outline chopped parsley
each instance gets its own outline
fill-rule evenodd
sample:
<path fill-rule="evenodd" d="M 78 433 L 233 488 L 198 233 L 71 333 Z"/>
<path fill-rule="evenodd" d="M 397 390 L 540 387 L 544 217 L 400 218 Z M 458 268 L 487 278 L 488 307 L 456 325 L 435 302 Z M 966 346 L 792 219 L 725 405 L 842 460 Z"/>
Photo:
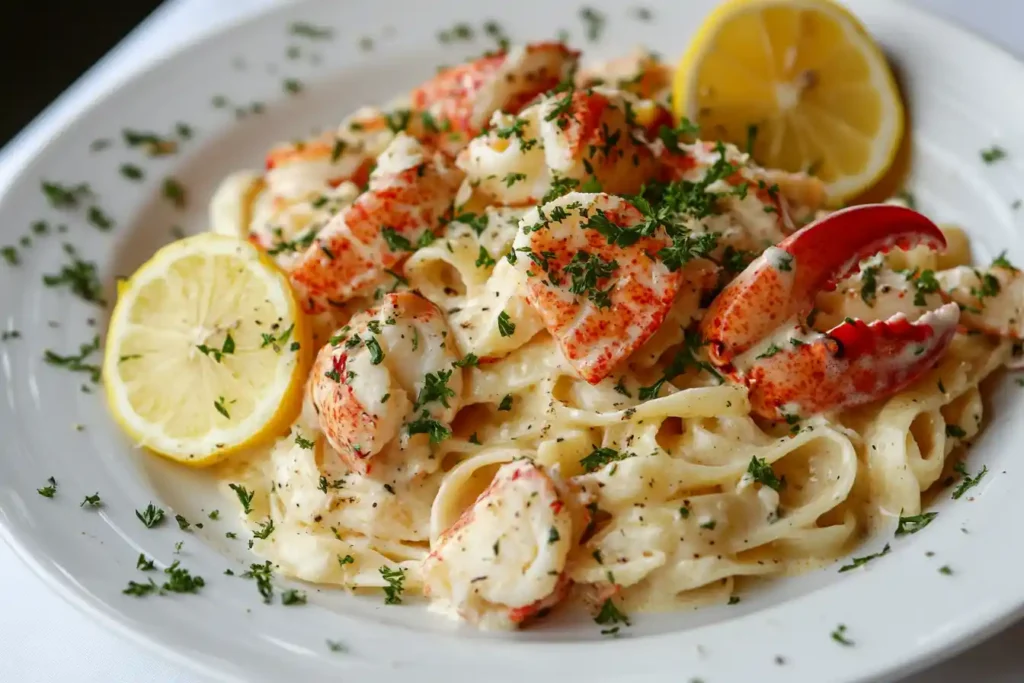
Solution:
<path fill-rule="evenodd" d="M 230 415 L 226 407 L 225 402 L 225 397 L 221 396 L 216 400 L 214 402 L 214 406 L 218 413 L 219 413 L 226 419 L 230 419 Z"/>
<path fill-rule="evenodd" d="M 306 22 L 293 22 L 290 26 L 290 33 L 294 35 L 312 39 L 313 40 L 325 40 L 330 39 L 333 35 L 333 29 L 323 26 L 319 26 Z"/>
<path fill-rule="evenodd" d="M 621 227 L 612 222 L 601 209 L 590 216 L 584 227 L 597 230 L 611 245 L 628 246 L 653 235 L 661 228 L 665 230 L 673 243 L 657 251 L 657 255 L 671 271 L 676 271 L 695 258 L 708 256 L 717 245 L 718 235 L 712 232 L 695 233 L 686 226 L 687 219 L 699 219 L 715 214 L 719 194 L 706 191 L 710 185 L 735 171 L 735 167 L 725 160 L 725 147 L 719 143 L 720 156 L 699 182 L 679 181 L 666 184 L 653 184 L 638 195 L 629 198 L 640 211 L 644 219 L 633 227 Z"/>
<path fill-rule="evenodd" d="M 103 296 L 103 288 L 99 278 L 96 263 L 82 260 L 72 244 L 64 244 L 62 248 L 71 261 L 63 265 L 58 273 L 43 275 L 43 284 L 48 287 L 68 287 L 72 293 L 87 302 L 105 306 L 106 302 Z"/>
<path fill-rule="evenodd" d="M 392 569 L 386 566 L 378 568 L 381 575 L 388 585 L 382 588 L 385 594 L 385 604 L 400 604 L 402 600 L 401 596 L 404 590 L 405 570 L 400 568 L 396 569 Z"/>
<path fill-rule="evenodd" d="M 168 577 L 166 582 L 162 585 L 162 590 L 177 593 L 197 593 L 205 584 L 204 578 L 197 576 L 192 576 L 188 570 L 180 567 L 180 561 L 176 561 L 163 570 Z"/>
<path fill-rule="evenodd" d="M 297 94 L 301 92 L 303 88 L 303 85 L 301 81 L 295 78 L 286 78 L 283 82 L 283 89 L 289 94 Z"/>
<path fill-rule="evenodd" d="M 144 173 L 142 169 L 134 164 L 127 163 L 120 166 L 120 171 L 121 175 L 130 180 L 137 181 L 144 179 Z"/>
<path fill-rule="evenodd" d="M 748 265 L 752 262 L 756 255 L 753 251 L 737 250 L 729 244 L 724 250 L 722 256 L 722 265 L 729 273 L 739 273 L 745 270 Z"/>
<path fill-rule="evenodd" d="M 501 139 L 507 139 L 514 137 L 521 140 L 523 135 L 523 128 L 527 123 L 526 119 L 515 117 L 511 125 L 505 126 L 500 126 L 494 129 L 495 135 Z"/>
<path fill-rule="evenodd" d="M 907 517 L 900 515 L 895 535 L 900 536 L 912 534 L 924 528 L 934 520 L 937 516 L 939 512 L 927 512 L 916 515 Z"/>
<path fill-rule="evenodd" d="M 617 260 L 605 261 L 598 256 L 582 250 L 575 253 L 572 259 L 563 267 L 563 271 L 571 277 L 569 291 L 574 294 L 579 295 L 585 294 L 590 301 L 599 308 L 611 308 L 611 294 L 614 284 L 603 290 L 598 285 L 599 281 L 609 278 L 619 267 Z"/>
<path fill-rule="evenodd" d="M 598 625 L 613 627 L 602 631 L 602 635 L 613 635 L 619 631 L 618 623 L 630 627 L 630 622 L 628 616 L 619 609 L 611 598 L 606 598 L 594 620 Z"/>
<path fill-rule="evenodd" d="M 952 495 L 952 499 L 959 499 L 969 490 L 978 485 L 987 472 L 987 466 L 983 466 L 983 468 L 976 476 L 971 477 L 962 461 L 955 463 L 953 470 L 962 476 L 961 482 Z"/>
<path fill-rule="evenodd" d="M 997 145 L 993 145 L 990 147 L 980 151 L 980 157 L 985 164 L 992 164 L 998 161 L 1005 159 L 1008 155 L 1005 149 Z"/>
<path fill-rule="evenodd" d="M 953 424 L 947 424 L 945 428 L 945 432 L 947 437 L 962 439 L 967 435 L 966 431 L 961 427 L 957 425 Z"/>
<path fill-rule="evenodd" d="M 372 336 L 365 341 L 365 345 L 369 352 L 372 365 L 379 365 L 384 360 L 385 355 L 376 337 Z"/>
<path fill-rule="evenodd" d="M 243 485 L 232 483 L 228 487 L 235 492 L 241 505 L 245 513 L 248 514 L 252 512 L 251 503 L 255 492 L 247 490 Z"/>
<path fill-rule="evenodd" d="M 511 411 L 513 403 L 513 396 L 510 394 L 506 394 L 502 399 L 498 407 L 498 411 Z"/>
<path fill-rule="evenodd" d="M 673 150 L 677 149 L 679 144 L 687 138 L 696 137 L 699 133 L 699 126 L 691 121 L 687 117 L 683 117 L 673 129 L 666 125 L 661 125 L 658 131 L 658 136 L 668 149 Z"/>
<path fill-rule="evenodd" d="M 186 191 L 183 185 L 179 181 L 172 177 L 164 178 L 162 189 L 163 196 L 174 205 L 177 209 L 184 209 L 187 203 Z"/>
<path fill-rule="evenodd" d="M 147 558 L 141 552 L 137 560 L 136 568 L 141 571 L 151 571 L 155 569 L 155 565 L 153 561 Z"/>
<path fill-rule="evenodd" d="M 165 513 L 163 509 L 155 507 L 153 503 L 149 503 L 145 509 L 141 512 L 138 510 L 135 511 L 137 518 L 148 528 L 153 528 L 161 524 L 165 518 Z"/>
<path fill-rule="evenodd" d="M 612 462 L 619 461 L 635 456 L 635 454 L 627 451 L 620 452 L 613 448 L 592 446 L 592 452 L 579 461 L 586 472 L 593 472 Z"/>
<path fill-rule="evenodd" d="M 838 643 L 845 646 L 853 646 L 855 643 L 847 638 L 846 635 L 847 627 L 843 624 L 839 624 L 837 628 L 830 634 L 832 639 Z"/>
<path fill-rule="evenodd" d="M 258 591 L 266 604 L 270 604 L 273 596 L 272 573 L 270 561 L 266 561 L 262 564 L 254 563 L 250 565 L 250 569 L 241 575 L 243 578 L 252 579 L 256 581 Z"/>
<path fill-rule="evenodd" d="M 992 261 L 991 266 L 994 267 L 999 267 L 1015 271 L 1019 270 L 1006 258 L 1006 251 L 1004 250 Z"/>
<path fill-rule="evenodd" d="M 881 552 L 857 558 L 852 558 L 852 562 L 850 564 L 842 566 L 838 571 L 841 573 L 858 568 L 875 559 L 887 555 L 891 549 L 890 545 L 887 543 Z"/>
<path fill-rule="evenodd" d="M 132 148 L 142 147 L 149 156 L 153 157 L 164 156 L 176 153 L 178 149 L 178 143 L 173 140 L 167 139 L 155 133 L 147 131 L 138 131 L 130 129 L 126 129 L 121 132 L 126 145 Z"/>
<path fill-rule="evenodd" d="M 548 191 L 542 198 L 540 204 L 543 205 L 578 188 L 580 184 L 578 180 L 568 177 L 554 176 L 550 182 L 550 186 Z"/>
<path fill-rule="evenodd" d="M 477 259 L 475 262 L 476 267 L 492 267 L 496 265 L 496 260 L 492 258 L 484 246 L 480 245 Z"/>
<path fill-rule="evenodd" d="M 420 118 L 424 129 L 429 133 L 440 133 L 442 129 L 442 125 L 439 125 L 434 116 L 428 111 L 422 111 L 420 114 Z M 446 130 L 450 128 L 450 122 L 446 119 L 443 126 Z"/>
<path fill-rule="evenodd" d="M 88 357 L 99 350 L 100 346 L 99 336 L 95 335 L 91 342 L 79 345 L 79 355 L 72 355 L 62 356 L 48 349 L 44 351 L 44 361 L 51 365 L 64 368 L 73 372 L 83 372 L 89 374 L 92 382 L 99 383 L 102 368 L 98 365 L 85 362 Z"/>
<path fill-rule="evenodd" d="M 409 109 L 397 109 L 393 111 L 385 114 L 386 124 L 391 132 L 395 134 L 405 131 L 409 124 L 412 114 Z"/>
<path fill-rule="evenodd" d="M 774 343 L 772 343 L 764 352 L 756 356 L 756 359 L 760 359 L 769 358 L 777 354 L 783 349 Z"/>
<path fill-rule="evenodd" d="M 482 235 L 488 224 L 488 219 L 486 214 L 479 214 L 467 212 L 457 215 L 452 222 L 458 222 L 469 226 L 474 232 L 478 236 Z"/>
<path fill-rule="evenodd" d="M 44 487 L 37 489 L 37 493 L 42 496 L 48 498 L 53 498 L 58 489 L 57 481 L 52 476 L 47 479 L 48 485 Z"/>
<path fill-rule="evenodd" d="M 517 182 L 523 181 L 527 178 L 526 174 L 522 173 L 508 173 L 503 179 L 506 185 L 506 187 L 510 188 Z"/>
<path fill-rule="evenodd" d="M 274 521 L 269 517 L 265 522 L 260 522 L 258 530 L 253 532 L 253 537 L 257 539 L 264 540 L 268 538 L 272 534 L 275 529 Z"/>
<path fill-rule="evenodd" d="M 479 365 L 479 359 L 474 353 L 468 353 L 466 356 L 459 360 L 453 362 L 453 366 L 461 368 L 470 367 L 474 367 Z"/>
<path fill-rule="evenodd" d="M 438 421 L 430 418 L 428 411 L 424 409 L 418 419 L 408 423 L 407 427 L 409 435 L 422 434 L 427 434 L 431 444 L 436 444 L 441 442 L 451 436 L 451 431 L 445 425 Z"/>
<path fill-rule="evenodd" d="M 977 273 L 981 279 L 981 287 L 976 288 L 972 287 L 970 290 L 971 294 L 979 299 L 982 299 L 997 296 L 1001 289 L 999 281 L 990 273 Z"/>
<path fill-rule="evenodd" d="M 606 19 L 604 14 L 592 8 L 586 7 L 579 10 L 579 15 L 584 24 L 585 32 L 587 39 L 592 42 L 596 42 L 600 37 L 605 27 Z"/>
<path fill-rule="evenodd" d="M 294 329 L 294 323 L 276 336 L 270 333 L 261 333 L 262 340 L 261 349 L 272 345 L 275 351 L 280 352 L 281 348 L 289 341 Z"/>
<path fill-rule="evenodd" d="M 63 209 L 77 208 L 80 201 L 92 197 L 93 193 L 89 185 L 85 183 L 66 186 L 56 182 L 45 181 L 41 183 L 42 190 L 47 199 L 54 208 Z"/>
<path fill-rule="evenodd" d="M 233 354 L 235 350 L 236 346 L 230 332 L 227 332 L 225 339 L 220 350 L 205 344 L 197 345 L 197 349 L 206 356 L 211 357 L 218 363 L 222 362 L 223 356 Z"/>
<path fill-rule="evenodd" d="M 301 436 L 301 434 L 296 434 L 295 439 L 295 443 L 301 448 L 310 450 L 314 449 L 315 445 L 315 441 L 306 439 Z"/>
<path fill-rule="evenodd" d="M 307 596 L 305 592 L 297 589 L 286 589 L 281 595 L 281 604 L 286 606 L 297 605 L 303 605 L 307 603 Z"/>
<path fill-rule="evenodd" d="M 861 279 L 862 283 L 861 290 L 861 298 L 868 306 L 873 306 L 876 300 L 877 290 L 877 275 L 881 268 L 881 265 L 872 265 L 861 270 Z"/>
<path fill-rule="evenodd" d="M 88 222 L 97 228 L 104 231 L 111 229 L 114 225 L 114 220 L 107 215 L 98 206 L 92 206 L 88 209 L 87 216 Z"/>
<path fill-rule="evenodd" d="M 511 322 L 508 313 L 503 310 L 499 315 L 497 320 L 499 333 L 501 337 L 507 337 L 512 336 L 515 332 L 516 327 L 515 323 Z"/>
<path fill-rule="evenodd" d="M 79 507 L 83 507 L 97 508 L 102 506 L 103 504 L 100 496 L 98 492 L 92 495 L 86 495 Z"/>
<path fill-rule="evenodd" d="M 454 372 L 450 370 L 446 371 L 441 370 L 435 373 L 427 373 L 424 377 L 424 383 L 419 392 L 413 409 L 417 409 L 430 402 L 435 401 L 439 402 L 446 408 L 451 407 L 447 398 L 453 398 L 457 395 L 454 390 L 446 385 Z"/>
<path fill-rule="evenodd" d="M 919 273 L 911 272 L 907 277 L 912 283 L 915 289 L 914 305 L 919 306 L 926 306 L 926 294 L 938 292 L 940 288 L 940 284 L 935 277 L 934 271 L 927 269 Z"/>
<path fill-rule="evenodd" d="M 129 581 L 128 585 L 122 592 L 123 594 L 141 597 L 157 591 L 160 589 L 155 582 L 150 578 L 147 583 L 138 583 L 133 580 Z"/>
<path fill-rule="evenodd" d="M 748 466 L 747 472 L 755 482 L 759 483 L 772 489 L 778 491 L 784 486 L 785 482 L 784 478 L 777 477 L 771 465 L 767 463 L 765 459 L 753 456 Z"/>
<path fill-rule="evenodd" d="M 329 488 L 340 489 L 344 487 L 344 482 L 341 478 L 330 483 L 325 476 L 321 475 L 319 478 L 318 489 L 324 493 L 327 493 Z"/>
<path fill-rule="evenodd" d="M 400 234 L 393 228 L 389 227 L 384 227 L 381 233 L 388 247 L 392 252 L 405 251 L 414 251 L 415 249 L 410 241 L 405 237 Z"/>
<path fill-rule="evenodd" d="M 510 44 L 510 39 L 505 33 L 503 28 L 496 21 L 488 21 L 483 24 L 484 31 L 488 36 L 497 42 L 499 50 L 504 51 L 508 49 Z"/>

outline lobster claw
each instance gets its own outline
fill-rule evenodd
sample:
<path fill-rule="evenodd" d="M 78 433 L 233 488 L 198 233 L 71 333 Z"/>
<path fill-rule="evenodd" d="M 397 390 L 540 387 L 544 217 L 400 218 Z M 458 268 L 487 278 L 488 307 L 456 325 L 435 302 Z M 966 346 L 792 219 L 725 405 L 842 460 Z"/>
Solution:
<path fill-rule="evenodd" d="M 947 304 L 912 322 L 901 314 L 869 324 L 855 320 L 847 320 L 824 334 L 804 330 L 803 321 L 811 310 L 818 292 L 834 289 L 839 281 L 858 271 L 860 262 L 874 254 L 925 245 L 938 250 L 946 245 L 941 231 L 926 217 L 910 209 L 888 205 L 868 205 L 841 210 L 804 228 L 764 252 L 714 299 L 701 327 L 712 362 L 749 387 L 751 404 L 755 413 L 772 419 L 801 417 L 831 409 L 851 407 L 891 395 L 927 371 L 947 348 L 956 330 L 960 312 L 956 304 Z M 769 338 L 777 341 L 788 326 L 792 331 L 783 349 L 772 341 L 770 353 L 763 348 Z"/>
<path fill-rule="evenodd" d="M 943 354 L 956 332 L 960 311 L 956 304 L 946 304 L 911 323 L 903 314 L 868 324 L 858 320 L 847 320 L 813 341 L 759 360 L 746 376 L 750 389 L 750 401 L 754 412 L 767 418 L 792 420 L 827 410 L 852 407 L 892 395 L 925 373 Z"/>

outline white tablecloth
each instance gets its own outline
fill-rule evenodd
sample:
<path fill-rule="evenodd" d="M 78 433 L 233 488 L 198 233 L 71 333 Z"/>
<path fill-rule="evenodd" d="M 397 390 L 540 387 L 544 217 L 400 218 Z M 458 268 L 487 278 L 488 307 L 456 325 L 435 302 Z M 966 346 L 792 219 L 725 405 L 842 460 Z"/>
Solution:
<path fill-rule="evenodd" d="M 9 548 L 0 543 L 0 683 L 129 683 L 144 682 L 207 683 L 204 679 L 167 662 L 145 650 L 102 629 L 47 590 L 41 581 L 22 565 Z M 0 153 L 0 188 L 8 182 L 25 161 L 52 133 L 77 114 L 81 107 L 178 43 L 182 37 L 211 29 L 282 0 L 169 0 L 49 108 Z M 903 683 L 951 683 L 966 680 L 1006 683 L 1024 681 L 1024 621 L 988 641 Z M 945 16 L 1024 58 L 1024 0 L 911 0 L 916 4 Z"/>

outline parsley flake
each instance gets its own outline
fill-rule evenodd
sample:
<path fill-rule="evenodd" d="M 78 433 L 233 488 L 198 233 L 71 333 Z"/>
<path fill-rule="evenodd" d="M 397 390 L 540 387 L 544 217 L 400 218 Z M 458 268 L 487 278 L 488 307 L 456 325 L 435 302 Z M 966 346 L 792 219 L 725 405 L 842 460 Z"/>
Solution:
<path fill-rule="evenodd" d="M 510 318 L 507 312 L 503 311 L 499 314 L 497 321 L 498 321 L 498 328 L 500 336 L 505 337 L 511 336 L 515 333 L 516 325 L 510 321 Z"/>
<path fill-rule="evenodd" d="M 916 515 L 907 517 L 900 515 L 895 535 L 900 536 L 912 534 L 924 528 L 934 520 L 937 516 L 939 512 L 927 512 Z"/>
<path fill-rule="evenodd" d="M 38 494 L 44 497 L 53 499 L 58 487 L 56 479 L 52 476 L 47 479 L 48 485 L 44 487 L 37 489 Z"/>
<path fill-rule="evenodd" d="M 784 480 L 777 477 L 771 465 L 767 463 L 765 459 L 753 456 L 748 466 L 747 472 L 754 481 L 772 489 L 778 491 L 784 486 Z"/>
<path fill-rule="evenodd" d="M 155 507 L 153 503 L 149 503 L 145 509 L 141 512 L 138 510 L 135 511 L 137 518 L 148 528 L 153 528 L 160 525 L 164 521 L 165 513 L 163 509 Z"/>
<path fill-rule="evenodd" d="M 102 506 L 103 504 L 98 492 L 92 495 L 86 495 L 80 505 L 83 508 L 87 506 L 91 508 L 97 508 Z"/>
<path fill-rule="evenodd" d="M 231 483 L 228 487 L 235 492 L 238 499 L 243 508 L 244 512 L 248 514 L 252 512 L 251 502 L 254 495 L 254 491 L 249 491 L 242 485 Z"/>
<path fill-rule="evenodd" d="M 381 575 L 388 585 L 382 588 L 385 594 L 385 604 L 400 604 L 402 600 L 401 596 L 404 590 L 405 570 L 400 568 L 396 569 L 392 569 L 386 566 L 378 568 Z"/>
<path fill-rule="evenodd" d="M 987 466 L 983 466 L 983 468 L 976 476 L 971 477 L 962 461 L 955 463 L 953 470 L 962 476 L 961 482 L 952 495 L 952 499 L 959 499 L 969 490 L 978 485 L 987 472 Z"/>
<path fill-rule="evenodd" d="M 851 563 L 840 568 L 838 573 L 843 573 L 860 567 L 873 560 L 887 555 L 891 549 L 890 545 L 888 543 L 884 546 L 883 550 L 877 553 L 857 558 L 853 558 Z"/>

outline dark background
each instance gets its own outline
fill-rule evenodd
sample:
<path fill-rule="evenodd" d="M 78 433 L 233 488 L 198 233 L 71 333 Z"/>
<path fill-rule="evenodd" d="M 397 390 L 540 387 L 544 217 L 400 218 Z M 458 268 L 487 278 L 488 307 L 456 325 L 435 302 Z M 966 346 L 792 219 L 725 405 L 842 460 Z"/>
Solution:
<path fill-rule="evenodd" d="M 0 0 L 0 67 L 3 71 L 4 88 L 0 108 L 0 147 L 6 143 L 62 92 L 106 53 L 160 4 L 160 0 Z"/>

